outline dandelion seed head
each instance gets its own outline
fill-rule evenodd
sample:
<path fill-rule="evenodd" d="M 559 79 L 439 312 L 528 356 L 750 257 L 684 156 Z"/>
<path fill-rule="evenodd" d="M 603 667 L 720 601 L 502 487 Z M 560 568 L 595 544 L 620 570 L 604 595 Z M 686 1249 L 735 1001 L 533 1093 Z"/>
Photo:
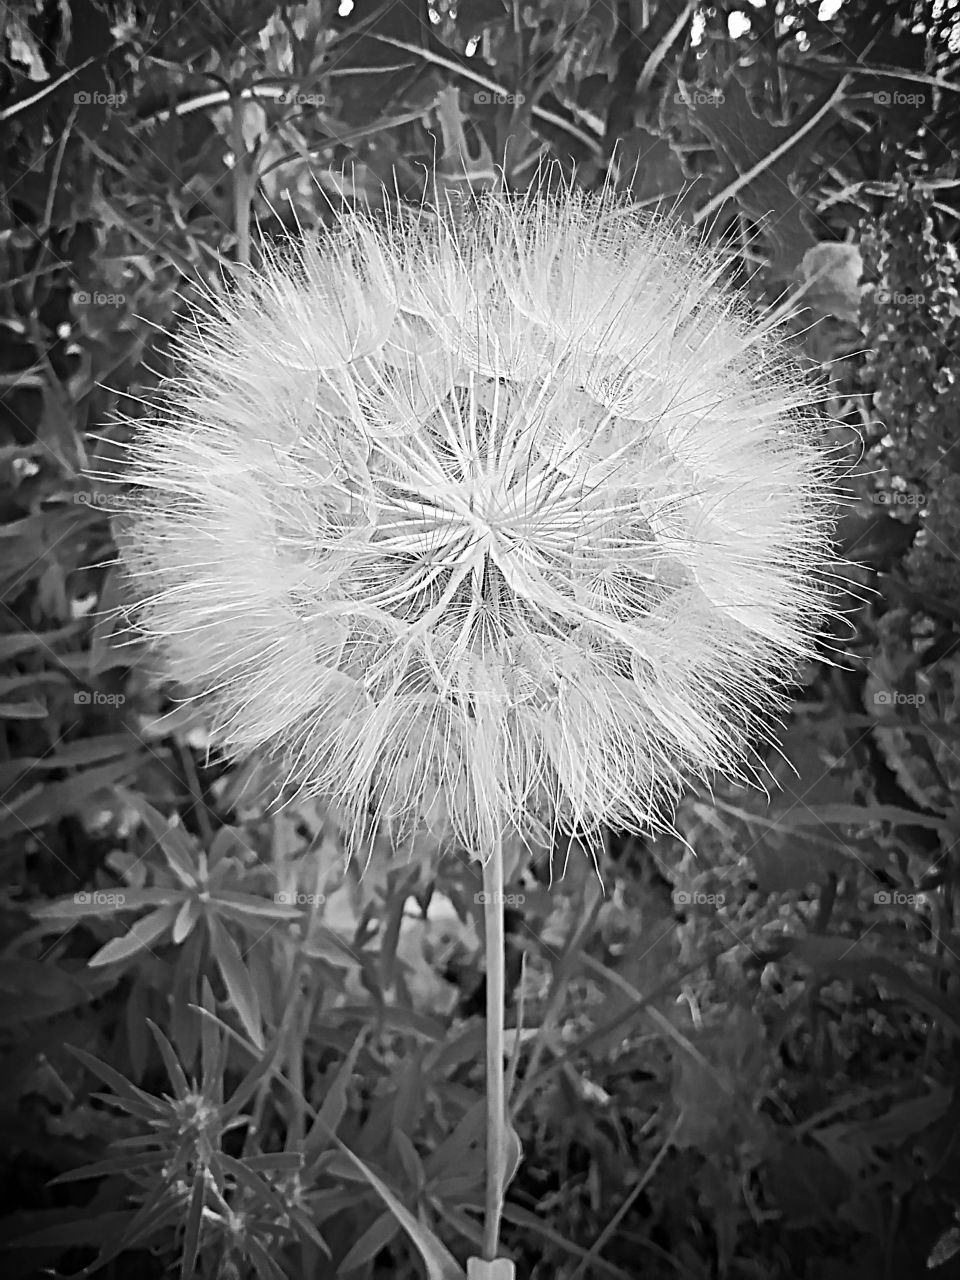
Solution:
<path fill-rule="evenodd" d="M 166 672 L 202 703 L 216 740 L 230 755 L 270 757 L 286 793 L 335 799 L 352 843 L 381 823 L 399 838 L 426 822 L 482 854 L 504 830 L 542 837 L 555 825 L 588 839 L 604 824 L 636 831 L 667 827 L 685 779 L 749 775 L 748 744 L 785 705 L 785 685 L 799 660 L 811 656 L 828 605 L 834 468 L 821 445 L 809 386 L 773 330 L 726 281 L 723 254 L 611 198 L 564 190 L 559 197 L 484 195 L 470 218 L 351 215 L 330 235 L 266 253 L 265 264 L 221 296 L 178 339 L 179 366 L 129 449 L 133 493 L 117 529 L 137 625 L 155 644 Z"/>

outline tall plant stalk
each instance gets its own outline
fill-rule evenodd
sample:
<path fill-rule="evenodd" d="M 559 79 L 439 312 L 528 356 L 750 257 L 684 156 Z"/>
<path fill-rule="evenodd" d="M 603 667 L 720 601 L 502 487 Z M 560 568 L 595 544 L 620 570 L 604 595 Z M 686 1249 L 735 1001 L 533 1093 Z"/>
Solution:
<path fill-rule="evenodd" d="M 498 835 L 483 868 L 486 969 L 486 1066 L 487 1088 L 487 1153 L 485 1212 L 482 1253 L 485 1260 L 492 1261 L 497 1257 L 507 1162 L 507 1147 L 504 1051 L 505 949 L 502 836 Z"/>

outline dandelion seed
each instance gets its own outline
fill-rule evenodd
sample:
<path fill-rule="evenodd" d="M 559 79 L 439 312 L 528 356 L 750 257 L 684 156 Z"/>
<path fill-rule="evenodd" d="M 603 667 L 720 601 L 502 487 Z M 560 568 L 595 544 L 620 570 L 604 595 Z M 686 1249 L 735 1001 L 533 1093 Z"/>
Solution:
<path fill-rule="evenodd" d="M 288 793 L 335 799 L 353 848 L 379 823 L 399 839 L 427 821 L 482 855 L 506 831 L 540 839 L 556 827 L 594 841 L 603 823 L 633 831 L 667 828 L 684 781 L 720 772 L 749 779 L 748 744 L 785 705 L 785 685 L 800 658 L 812 656 L 829 595 L 833 466 L 821 448 L 809 387 L 775 334 L 724 281 L 724 255 L 610 198 L 565 190 L 557 197 L 484 195 L 471 219 L 352 216 L 328 237 L 274 251 L 178 340 L 181 365 L 130 448 L 133 494 L 117 530 L 139 627 L 157 645 L 165 671 L 204 706 L 215 739 L 228 754 L 271 758 Z"/>

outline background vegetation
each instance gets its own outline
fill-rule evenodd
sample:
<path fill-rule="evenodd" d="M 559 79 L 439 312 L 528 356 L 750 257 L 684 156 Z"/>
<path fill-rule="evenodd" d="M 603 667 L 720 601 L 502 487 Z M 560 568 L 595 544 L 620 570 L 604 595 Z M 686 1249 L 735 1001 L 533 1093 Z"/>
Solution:
<path fill-rule="evenodd" d="M 488 185 L 502 156 L 510 186 L 524 188 L 545 156 L 592 189 L 606 180 L 652 208 L 662 201 L 732 244 L 756 300 L 801 309 L 790 323 L 824 387 L 839 446 L 860 463 L 840 536 L 869 600 L 834 637 L 837 662 L 801 672 L 772 798 L 730 789 L 687 797 L 678 824 L 686 840 L 644 845 L 612 834 L 603 878 L 561 849 L 516 872 L 511 927 L 513 1114 L 527 1156 L 508 1195 L 506 1240 L 522 1280 L 604 1277 L 849 1280 L 960 1276 L 960 807 L 960 435 L 960 317 L 956 257 L 960 48 L 956 3 L 571 0 L 276 4 L 269 0 L 170 0 L 126 6 L 82 0 L 11 0 L 0 9 L 0 326 L 0 663 L 0 995 L 5 1273 L 10 1279 L 100 1269 L 100 1275 L 371 1280 L 424 1275 L 422 1257 L 358 1162 L 459 1258 L 476 1252 L 482 1185 L 482 967 L 476 872 L 455 850 L 416 846 L 400 859 L 375 848 L 365 876 L 343 873 L 334 821 L 310 805 L 267 816 L 249 803 L 253 777 L 208 760 L 201 726 L 171 701 L 103 618 L 116 602 L 107 498 L 88 475 L 112 467 L 110 414 L 163 374 L 165 341 L 199 284 L 257 253 L 257 236 L 315 227 L 358 199 L 377 204 L 382 186 L 418 201 L 433 162 L 447 186 Z"/>

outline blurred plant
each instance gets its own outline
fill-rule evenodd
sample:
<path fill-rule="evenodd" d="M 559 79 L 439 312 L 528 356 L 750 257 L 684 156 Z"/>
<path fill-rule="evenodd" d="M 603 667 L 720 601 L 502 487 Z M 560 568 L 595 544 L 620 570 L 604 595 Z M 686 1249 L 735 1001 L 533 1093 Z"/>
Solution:
<path fill-rule="evenodd" d="M 259 1046 L 263 1044 L 259 995 L 230 928 L 254 931 L 256 942 L 272 921 L 298 921 L 303 914 L 297 907 L 263 897 L 235 887 L 247 881 L 261 881 L 268 868 L 254 867 L 253 873 L 236 854 L 243 847 L 236 832 L 224 826 L 212 841 L 209 854 L 176 823 L 169 823 L 141 797 L 127 793 L 125 797 L 146 823 L 164 859 L 160 862 L 131 856 L 119 859 L 127 880 L 134 883 L 116 891 L 84 892 L 34 908 L 34 916 L 58 929 L 67 921 L 93 916 L 114 916 L 150 908 L 125 934 L 111 939 L 88 960 L 90 967 L 120 964 L 167 941 L 180 948 L 201 924 L 207 947 L 222 977 L 226 991 L 250 1038 Z M 175 970 L 175 984 L 182 969 L 197 971 L 200 943 L 184 954 L 184 963 Z M 148 881 L 143 887 L 136 886 L 136 879 Z"/>
<path fill-rule="evenodd" d="M 862 309 L 863 325 L 870 353 L 863 370 L 863 384 L 870 389 L 885 432 L 884 461 L 894 483 L 884 487 L 892 511 L 918 522 L 917 537 L 904 566 L 915 590 L 926 596 L 954 599 L 960 584 L 956 568 L 960 557 L 960 465 L 956 459 L 954 423 L 960 410 L 960 360 L 955 353 L 960 342 L 960 303 L 957 290 L 958 254 L 936 218 L 936 177 L 923 181 L 901 179 L 878 218 L 866 224 L 863 245 L 865 290 Z"/>
<path fill-rule="evenodd" d="M 303 1169 L 303 1153 L 291 1152 L 237 1159 L 223 1150 L 226 1135 L 251 1123 L 244 1110 L 274 1065 L 275 1054 L 263 1054 L 226 1101 L 224 1097 L 224 1073 L 228 1058 L 228 1037 L 206 1017 L 201 1028 L 202 1068 L 200 1080 L 188 1080 L 168 1039 L 152 1022 L 148 1023 L 166 1069 L 172 1093 L 159 1099 L 136 1087 L 112 1067 L 79 1049 L 74 1054 L 112 1091 L 99 1099 L 117 1108 L 149 1132 L 116 1140 L 120 1153 L 61 1177 L 60 1183 L 105 1176 L 133 1186 L 125 1191 L 136 1203 L 136 1209 L 122 1214 L 122 1229 L 110 1231 L 95 1261 L 82 1274 L 96 1271 L 128 1248 L 158 1246 L 169 1252 L 173 1228 L 181 1278 L 238 1275 L 243 1262 L 252 1265 L 259 1274 L 281 1280 L 285 1274 L 272 1253 L 291 1237 L 313 1245 L 329 1256 L 326 1245 L 302 1207 L 277 1192 L 276 1184 Z M 212 1010 L 212 992 L 205 988 L 204 1006 Z"/>

